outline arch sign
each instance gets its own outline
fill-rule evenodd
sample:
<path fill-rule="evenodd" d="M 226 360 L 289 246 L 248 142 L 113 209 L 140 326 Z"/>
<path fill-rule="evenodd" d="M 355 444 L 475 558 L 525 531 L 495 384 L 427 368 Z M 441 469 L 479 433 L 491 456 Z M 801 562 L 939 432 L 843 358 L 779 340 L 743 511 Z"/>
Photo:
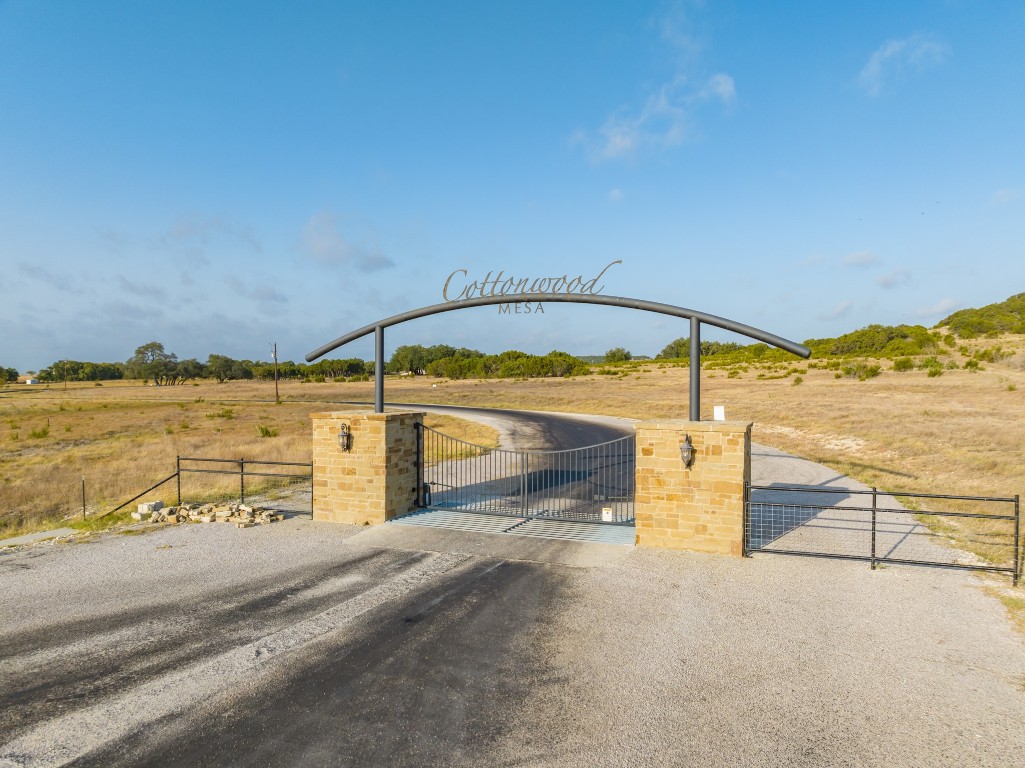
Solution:
<path fill-rule="evenodd" d="M 452 293 L 460 298 L 402 313 L 359 328 L 324 345 L 305 356 L 306 361 L 311 362 L 341 346 L 371 334 L 375 334 L 375 412 L 384 413 L 384 329 L 415 319 L 451 311 L 518 302 L 535 304 L 544 302 L 604 305 L 651 312 L 690 320 L 690 364 L 689 417 L 690 421 L 700 421 L 700 326 L 706 324 L 728 330 L 806 358 L 810 357 L 811 350 L 802 345 L 748 325 L 692 309 L 638 299 L 601 295 L 595 285 L 611 264 L 591 281 L 581 278 L 544 278 L 544 285 L 538 280 L 506 278 L 502 272 L 492 278 L 491 273 L 482 281 L 462 281 L 461 288 L 455 284 L 456 276 L 466 277 L 466 270 L 457 270 L 449 276 L 444 295 Z"/>

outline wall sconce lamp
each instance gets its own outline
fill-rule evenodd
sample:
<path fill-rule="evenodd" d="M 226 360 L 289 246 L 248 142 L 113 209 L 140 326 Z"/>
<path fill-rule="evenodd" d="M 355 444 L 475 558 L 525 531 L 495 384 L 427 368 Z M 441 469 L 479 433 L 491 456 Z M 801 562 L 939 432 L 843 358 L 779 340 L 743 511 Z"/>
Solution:
<path fill-rule="evenodd" d="M 341 450 L 348 453 L 351 449 L 352 441 L 352 437 L 349 426 L 348 424 L 342 423 L 339 428 L 338 438 L 338 444 Z"/>
<path fill-rule="evenodd" d="M 695 451 L 689 434 L 686 434 L 683 442 L 680 447 L 681 458 L 686 468 L 690 469 L 694 462 L 695 456 Z"/>

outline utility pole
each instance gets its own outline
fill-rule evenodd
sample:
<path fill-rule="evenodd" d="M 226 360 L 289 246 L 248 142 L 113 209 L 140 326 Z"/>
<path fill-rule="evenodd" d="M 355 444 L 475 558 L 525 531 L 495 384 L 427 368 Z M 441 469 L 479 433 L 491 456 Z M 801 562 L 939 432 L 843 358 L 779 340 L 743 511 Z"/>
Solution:
<path fill-rule="evenodd" d="M 278 362 L 276 346 L 276 342 L 274 342 L 272 346 L 272 355 L 274 366 L 275 397 L 275 403 L 281 402 L 280 401 L 278 386 Z"/>

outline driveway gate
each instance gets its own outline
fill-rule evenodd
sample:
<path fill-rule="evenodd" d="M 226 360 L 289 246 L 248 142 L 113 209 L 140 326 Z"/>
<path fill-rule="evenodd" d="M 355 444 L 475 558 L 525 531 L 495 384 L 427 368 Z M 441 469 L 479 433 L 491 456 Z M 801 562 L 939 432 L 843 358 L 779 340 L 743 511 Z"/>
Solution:
<path fill-rule="evenodd" d="M 633 524 L 634 517 L 635 437 L 631 436 L 584 448 L 547 451 L 513 451 L 489 448 L 460 440 L 419 424 L 417 442 L 418 506 L 518 517 L 616 524 Z"/>
<path fill-rule="evenodd" d="M 1016 586 L 1021 571 L 1020 497 L 989 497 L 930 494 L 816 486 L 751 486 L 746 487 L 745 554 L 759 552 L 866 561 L 875 569 L 878 564 L 907 564 L 1008 573 Z"/>

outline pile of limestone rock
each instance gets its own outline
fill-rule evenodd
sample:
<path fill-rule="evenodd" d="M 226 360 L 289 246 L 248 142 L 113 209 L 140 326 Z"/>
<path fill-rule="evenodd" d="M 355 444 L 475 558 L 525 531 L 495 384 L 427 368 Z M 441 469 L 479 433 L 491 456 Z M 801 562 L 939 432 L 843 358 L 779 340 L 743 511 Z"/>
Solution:
<path fill-rule="evenodd" d="M 139 504 L 137 511 L 131 513 L 131 517 L 136 520 L 154 523 L 171 523 L 194 522 L 207 523 L 222 522 L 235 524 L 239 528 L 247 528 L 255 525 L 276 522 L 284 519 L 283 515 L 275 513 L 273 511 L 238 503 L 230 504 L 183 504 L 179 506 L 164 507 L 162 501 Z"/>

